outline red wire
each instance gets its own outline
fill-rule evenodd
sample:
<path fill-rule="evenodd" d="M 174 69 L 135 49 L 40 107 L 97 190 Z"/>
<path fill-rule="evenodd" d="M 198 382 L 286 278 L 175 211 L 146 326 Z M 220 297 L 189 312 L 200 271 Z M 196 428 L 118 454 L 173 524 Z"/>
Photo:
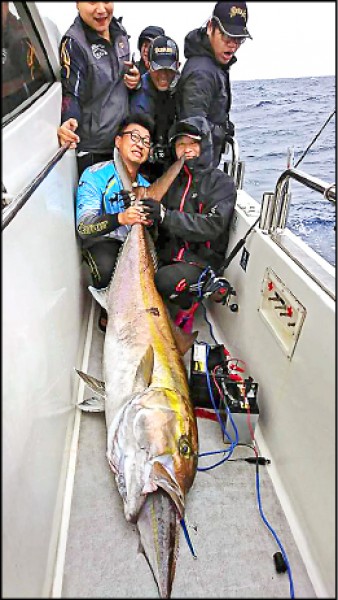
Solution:
<path fill-rule="evenodd" d="M 179 210 L 181 211 L 179 212 L 183 212 L 184 208 L 184 206 L 187 194 L 190 188 L 191 183 L 192 179 L 192 175 L 186 166 L 185 164 L 184 166 L 184 170 L 188 176 L 188 181 L 182 197 Z"/>

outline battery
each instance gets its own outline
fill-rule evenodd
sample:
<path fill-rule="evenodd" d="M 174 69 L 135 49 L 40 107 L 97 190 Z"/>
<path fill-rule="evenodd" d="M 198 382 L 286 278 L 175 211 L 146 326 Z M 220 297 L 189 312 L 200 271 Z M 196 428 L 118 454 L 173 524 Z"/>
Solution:
<path fill-rule="evenodd" d="M 189 382 L 191 398 L 194 406 L 210 409 L 214 408 L 210 397 L 209 384 L 211 389 L 215 405 L 232 439 L 235 439 L 235 434 L 226 406 L 230 412 L 238 433 L 238 442 L 251 444 L 252 440 L 249 423 L 254 433 L 259 415 L 259 410 L 257 402 L 258 383 L 254 382 L 250 377 L 239 383 L 230 379 L 228 372 L 222 346 L 210 346 L 208 360 L 209 386 L 207 376 L 207 354 L 205 345 L 195 343 L 192 349 L 190 369 L 190 378 Z M 209 372 L 217 365 L 213 376 Z M 229 442 L 228 438 L 224 435 L 224 441 Z M 221 395 L 217 386 L 223 391 Z"/>
<path fill-rule="evenodd" d="M 194 406 L 206 408 L 213 408 L 210 396 L 206 372 L 206 366 L 207 360 L 206 345 L 194 343 L 191 354 L 190 377 L 190 390 L 191 396 Z M 220 396 L 216 386 L 212 377 L 210 375 L 209 379 L 215 404 L 217 408 L 220 408 Z M 212 366 L 212 359 L 215 353 L 214 349 L 219 347 L 211 347 L 208 360 L 209 366 L 209 373 Z M 215 378 L 219 386 L 225 375 L 222 373 L 217 373 Z M 224 362 L 224 356 L 222 356 L 219 361 Z"/>
<path fill-rule="evenodd" d="M 225 401 L 227 405 L 238 432 L 238 442 L 248 444 L 252 443 L 252 434 L 254 434 L 259 415 L 259 408 L 258 408 L 256 395 L 257 395 L 258 384 L 254 382 L 250 382 L 251 388 L 246 397 L 246 403 L 244 399 L 239 401 L 234 397 L 230 389 L 231 385 L 227 384 L 224 388 L 224 399 L 220 403 L 220 414 L 228 431 L 233 439 L 235 438 L 235 433 L 227 412 L 223 409 Z M 223 433 L 224 442 L 229 442 L 228 438 Z M 247 404 L 249 404 L 249 408 L 250 412 L 248 412 Z"/>

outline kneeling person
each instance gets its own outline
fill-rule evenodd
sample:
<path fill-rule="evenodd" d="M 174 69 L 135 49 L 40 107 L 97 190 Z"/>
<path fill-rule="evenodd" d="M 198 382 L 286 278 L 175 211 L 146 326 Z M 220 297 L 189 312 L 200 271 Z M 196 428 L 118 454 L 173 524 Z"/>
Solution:
<path fill-rule="evenodd" d="M 190 285 L 196 286 L 204 270 L 208 267 L 216 271 L 220 268 L 225 258 L 230 226 L 236 199 L 236 188 L 232 178 L 212 165 L 213 155 L 211 131 L 205 118 L 196 116 L 178 122 L 169 133 L 169 140 L 176 158 L 185 157 L 185 165 L 163 199 L 161 205 L 151 200 L 143 201 L 148 208 L 148 217 L 158 221 L 159 225 L 157 248 L 159 268 L 155 276 L 155 282 L 158 290 L 165 299 L 174 303 L 184 310 L 191 309 L 196 300 L 196 295 L 190 291 Z M 181 324 L 182 312 L 177 315 L 177 324 Z"/>
<path fill-rule="evenodd" d="M 118 253 L 132 225 L 136 223 L 144 223 L 144 216 L 139 206 L 130 205 L 129 194 L 124 191 L 118 169 L 113 160 L 94 165 L 84 170 L 79 182 L 76 200 L 76 221 L 77 231 L 82 241 L 83 257 L 90 267 L 93 283 L 96 288 L 106 288 L 110 282 Z M 149 187 L 149 182 L 138 173 L 140 166 L 148 159 L 153 129 L 153 122 L 144 115 L 129 115 L 121 124 L 115 139 L 115 146 L 118 150 L 121 158 L 132 182 L 140 186 Z M 104 320 L 105 314 L 101 313 L 100 327 L 104 330 Z"/>

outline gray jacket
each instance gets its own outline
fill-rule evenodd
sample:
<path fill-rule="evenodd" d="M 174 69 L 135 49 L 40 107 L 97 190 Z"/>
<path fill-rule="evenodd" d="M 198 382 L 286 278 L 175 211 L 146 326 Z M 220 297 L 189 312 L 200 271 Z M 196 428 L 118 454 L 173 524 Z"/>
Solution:
<path fill-rule="evenodd" d="M 63 91 L 62 112 L 62 122 L 71 117 L 77 118 L 79 125 L 77 132 L 81 140 L 78 146 L 78 151 L 87 151 L 101 153 L 108 153 L 112 151 L 113 140 L 121 120 L 127 116 L 129 109 L 128 90 L 123 82 L 124 70 L 124 61 L 129 59 L 129 43 L 126 31 L 118 20 L 113 18 L 110 25 L 111 43 L 102 38 L 78 16 L 61 41 L 60 51 L 61 57 L 61 78 Z"/>

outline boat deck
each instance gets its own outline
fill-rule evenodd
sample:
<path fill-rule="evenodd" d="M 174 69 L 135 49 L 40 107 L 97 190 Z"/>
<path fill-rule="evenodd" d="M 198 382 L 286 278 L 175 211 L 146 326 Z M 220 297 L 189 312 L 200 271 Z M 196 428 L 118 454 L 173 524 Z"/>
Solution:
<path fill-rule="evenodd" d="M 276 572 L 273 556 L 279 549 L 273 536 L 263 522 L 259 512 L 256 493 L 256 465 L 230 460 L 208 472 L 198 472 L 186 501 L 186 523 L 197 558 L 193 558 L 182 531 L 176 573 L 171 598 L 290 598 L 290 585 L 288 574 Z M 71 506 L 61 593 L 61 598 L 158 598 L 157 588 L 145 558 L 138 550 L 138 537 L 136 526 L 125 521 L 122 503 L 106 458 L 106 433 L 104 413 L 81 413 L 74 485 Z M 259 470 L 261 502 L 265 516 L 283 544 L 292 572 L 296 598 L 316 598 L 314 590 L 269 476 L 269 466 L 260 466 Z M 224 448 L 219 423 L 198 417 L 200 452 Z M 104 335 L 97 327 L 98 311 L 96 306 L 88 366 L 83 364 L 83 370 L 101 379 L 102 350 Z M 201 313 L 197 318 L 199 333 L 198 341 L 213 343 Z M 254 456 L 252 450 L 238 445 L 231 458 Z M 92 392 L 85 386 L 84 397 L 92 397 Z"/>

